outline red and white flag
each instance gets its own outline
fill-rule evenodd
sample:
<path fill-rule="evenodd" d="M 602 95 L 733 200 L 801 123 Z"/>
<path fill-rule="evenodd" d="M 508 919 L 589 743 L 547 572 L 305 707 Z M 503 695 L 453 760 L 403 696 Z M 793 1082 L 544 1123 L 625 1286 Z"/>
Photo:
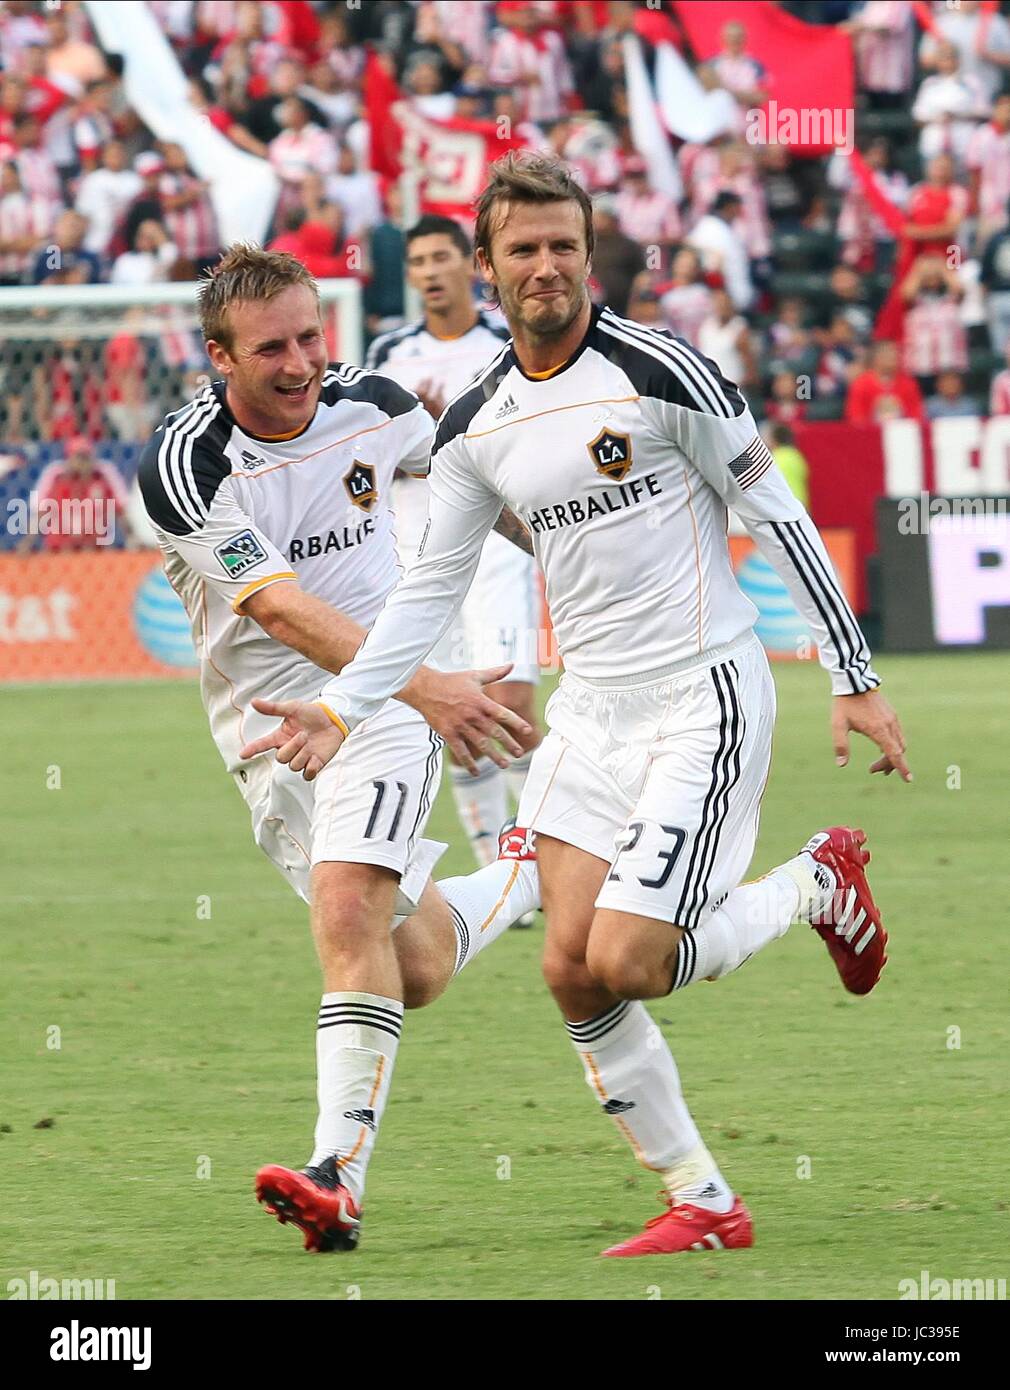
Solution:
<path fill-rule="evenodd" d="M 435 120 L 417 111 L 406 99 L 386 67 L 375 54 L 370 54 L 366 68 L 364 90 L 367 116 L 371 132 L 371 167 L 385 179 L 396 179 L 405 173 L 417 176 L 419 211 L 468 220 L 473 218 L 473 204 L 487 182 L 489 165 L 511 150 L 526 148 L 528 141 L 512 133 L 504 121 L 455 119 Z"/>

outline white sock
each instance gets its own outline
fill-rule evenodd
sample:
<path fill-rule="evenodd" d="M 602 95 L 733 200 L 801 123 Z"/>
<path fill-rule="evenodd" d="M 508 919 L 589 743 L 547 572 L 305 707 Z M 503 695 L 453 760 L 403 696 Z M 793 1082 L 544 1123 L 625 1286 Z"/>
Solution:
<path fill-rule="evenodd" d="M 479 865 L 487 865 L 495 860 L 498 852 L 498 835 L 508 816 L 507 788 L 503 771 L 487 757 L 477 760 L 478 775 L 474 777 L 464 769 L 453 765 L 450 778 L 453 797 L 459 816 Z"/>
<path fill-rule="evenodd" d="M 804 902 L 804 893 L 790 869 L 791 861 L 761 879 L 740 886 L 731 892 L 717 909 L 709 914 L 693 932 L 685 932 L 679 943 L 671 990 L 682 988 L 698 980 L 721 978 L 739 967 L 770 942 L 783 935 L 799 916 Z"/>
<path fill-rule="evenodd" d="M 362 992 L 332 992 L 323 995 L 317 1025 L 317 1090 L 319 1111 L 310 1166 L 317 1165 L 330 1155 L 336 1155 L 341 1178 L 360 1205 L 363 1195 L 366 1170 L 388 1094 L 405 1009 L 401 1001 Z"/>
<path fill-rule="evenodd" d="M 586 1021 L 566 1023 L 569 1035 L 582 1060 L 586 1080 L 631 1147 L 638 1161 L 662 1176 L 663 1182 L 675 1202 L 687 1200 L 721 1213 L 731 1210 L 733 1194 L 703 1142 L 683 1097 L 678 1070 L 663 1035 L 641 1002 L 624 1000 Z"/>
<path fill-rule="evenodd" d="M 482 950 L 501 935 L 513 922 L 541 905 L 536 861 L 503 859 L 496 861 L 469 875 L 438 881 L 435 885 L 448 903 L 456 929 L 457 939 L 456 974 Z"/>
<path fill-rule="evenodd" d="M 520 804 L 521 795 L 532 757 L 533 750 L 529 750 L 518 758 L 514 759 L 504 771 L 504 777 L 509 791 L 516 807 Z"/>

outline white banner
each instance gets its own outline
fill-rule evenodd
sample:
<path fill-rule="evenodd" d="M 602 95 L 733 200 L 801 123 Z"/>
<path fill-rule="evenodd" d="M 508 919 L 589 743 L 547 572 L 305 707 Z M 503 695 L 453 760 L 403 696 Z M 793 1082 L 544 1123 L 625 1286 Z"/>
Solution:
<path fill-rule="evenodd" d="M 678 166 L 670 145 L 670 140 L 660 120 L 655 97 L 645 64 L 640 41 L 637 36 L 626 34 L 622 40 L 631 134 L 634 145 L 646 164 L 650 184 L 654 189 L 667 194 L 679 202 L 683 196 L 683 188 Z"/>
<path fill-rule="evenodd" d="M 86 8 L 103 48 L 124 58 L 124 86 L 130 103 L 157 138 L 181 144 L 195 173 L 209 184 L 223 245 L 238 240 L 264 242 L 279 190 L 279 181 L 266 161 L 236 147 L 189 103 L 187 82 L 174 53 L 147 4 L 139 0 L 86 0 Z"/>
<path fill-rule="evenodd" d="M 737 103 L 732 94 L 722 88 L 707 92 L 674 46 L 668 43 L 657 45 L 655 75 L 659 106 L 669 132 L 686 142 L 703 144 L 726 132 L 735 131 L 737 118 Z"/>

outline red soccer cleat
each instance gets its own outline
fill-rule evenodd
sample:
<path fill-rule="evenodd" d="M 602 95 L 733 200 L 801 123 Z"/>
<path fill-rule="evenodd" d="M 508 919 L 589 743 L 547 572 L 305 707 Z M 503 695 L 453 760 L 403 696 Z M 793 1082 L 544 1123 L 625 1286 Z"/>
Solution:
<path fill-rule="evenodd" d="M 835 878 L 835 889 L 823 910 L 814 914 L 810 924 L 825 942 L 846 989 L 857 995 L 865 995 L 873 989 L 887 960 L 885 952 L 888 939 L 863 870 L 871 855 L 863 847 L 867 837 L 861 829 L 832 827 L 813 836 L 804 847 L 818 864 L 825 866 Z"/>
<path fill-rule="evenodd" d="M 514 817 L 504 824 L 499 834 L 499 845 L 497 858 L 501 860 L 536 861 L 536 836 L 533 830 L 517 826 Z"/>
<path fill-rule="evenodd" d="M 662 1214 L 649 1220 L 642 1233 L 601 1253 L 608 1257 L 628 1257 L 721 1249 L 746 1248 L 753 1245 L 753 1227 L 749 1212 L 739 1197 L 735 1197 L 733 1205 L 728 1213 L 721 1214 L 687 1203 L 674 1205 L 668 1195 L 664 1193 L 669 1209 Z"/>
<path fill-rule="evenodd" d="M 360 1233 L 360 1208 L 349 1190 L 340 1180 L 335 1158 L 330 1157 L 318 1166 L 300 1172 L 275 1165 L 266 1166 L 257 1172 L 255 1190 L 258 1201 L 283 1224 L 290 1222 L 305 1232 L 305 1250 L 324 1252 L 355 1249 Z"/>

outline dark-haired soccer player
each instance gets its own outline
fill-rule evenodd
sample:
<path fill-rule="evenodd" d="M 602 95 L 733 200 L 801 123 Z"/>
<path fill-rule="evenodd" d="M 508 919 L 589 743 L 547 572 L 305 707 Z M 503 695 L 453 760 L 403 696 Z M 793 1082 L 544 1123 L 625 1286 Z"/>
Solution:
<path fill-rule="evenodd" d="M 832 721 L 837 762 L 847 762 L 849 730 L 867 734 L 882 750 L 871 769 L 910 777 L 898 718 L 878 689 L 866 644 L 813 525 L 778 473 L 740 391 L 688 344 L 592 306 L 586 289 L 593 246 L 590 201 L 564 165 L 550 156 L 523 153 L 498 160 L 479 202 L 475 239 L 479 268 L 496 291 L 513 334 L 512 345 L 445 411 L 432 449 L 429 528 L 421 556 L 387 604 L 355 660 L 323 688 L 319 702 L 285 704 L 287 739 L 277 756 L 310 779 L 407 678 L 451 623 L 504 503 L 526 525 L 542 569 L 565 674 L 547 709 L 549 733 L 534 755 L 518 815 L 536 832 L 547 930 L 544 971 L 594 1093 L 645 1165 L 660 1174 L 669 1206 L 642 1234 L 606 1253 L 632 1255 L 751 1245 L 751 1216 L 721 1173 L 690 1116 L 670 1050 L 640 1001 L 733 970 L 796 921 L 810 922 L 824 939 L 846 988 L 860 995 L 874 988 L 884 963 L 886 937 L 866 880 L 863 832 L 838 826 L 815 834 L 800 853 L 754 883 L 740 883 L 753 852 L 771 745 L 776 700 L 767 661 L 752 629 L 757 612 L 735 583 L 726 540 L 727 509 L 732 508 L 788 586 L 815 634 L 834 694 Z"/>

